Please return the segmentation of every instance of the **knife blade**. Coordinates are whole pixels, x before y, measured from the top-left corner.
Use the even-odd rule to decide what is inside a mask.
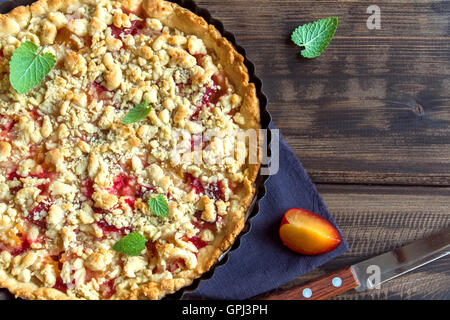
[[[436,260],[450,254],[450,226],[439,233],[411,243],[407,245],[382,254],[323,276],[285,290],[276,292],[257,299],[264,300],[324,300],[353,289],[360,291],[377,288],[383,283]]]
[[[356,289],[358,291],[363,291],[367,289],[372,289],[376,286],[436,260],[450,254],[450,228],[448,228],[437,234],[431,236],[424,239],[418,240],[408,245],[380,255],[353,265],[353,269],[360,284]],[[374,278],[366,271],[372,266],[377,266],[380,268],[379,281],[374,284]]]

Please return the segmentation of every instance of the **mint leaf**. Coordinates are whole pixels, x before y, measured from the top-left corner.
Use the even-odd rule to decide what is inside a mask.
[[[113,249],[117,252],[130,256],[139,256],[146,247],[145,244],[148,240],[138,232],[134,232],[129,234],[114,244]]]
[[[145,119],[150,112],[152,108],[153,107],[149,106],[149,103],[146,98],[145,101],[139,104],[129,111],[125,117],[122,121],[122,124],[129,124],[134,123],[143,119]]]
[[[20,94],[25,93],[40,83],[55,65],[56,61],[55,56],[50,53],[41,54],[45,47],[42,47],[40,51],[36,53],[39,47],[32,42],[28,41],[21,44],[14,52],[10,61],[10,82],[13,88]]]
[[[302,25],[295,29],[291,37],[292,41],[298,46],[306,48],[301,51],[301,55],[306,58],[314,58],[319,56],[325,49],[329,44],[334,35],[337,28],[338,22],[338,18],[334,17],[331,17],[318,20],[314,22]]]
[[[156,215],[162,217],[167,217],[169,214],[169,209],[167,201],[165,197],[161,194],[160,194],[156,197],[150,198],[148,201],[149,206],[152,212]]]

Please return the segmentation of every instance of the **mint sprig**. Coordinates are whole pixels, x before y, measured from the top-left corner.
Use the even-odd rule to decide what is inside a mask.
[[[28,41],[21,44],[14,52],[10,61],[10,82],[13,88],[20,94],[26,93],[41,82],[54,66],[56,62],[55,56],[51,53],[42,53],[46,46],[42,47],[37,53],[38,48],[39,47],[32,42]]]
[[[152,212],[156,215],[160,217],[167,217],[169,214],[169,210],[168,203],[165,197],[161,194],[159,194],[159,195],[155,197],[149,198],[148,203],[149,206]]]
[[[314,21],[314,22],[302,25],[295,29],[291,37],[292,40],[296,45],[305,48],[301,51],[301,55],[306,58],[314,58],[319,56],[325,49],[329,44],[334,35],[338,25],[338,17],[330,17]]]
[[[114,244],[113,249],[117,252],[130,256],[139,256],[146,247],[145,244],[148,240],[142,235],[138,232],[133,232],[124,237],[120,240]]]
[[[150,112],[152,108],[149,104],[148,100],[145,97],[145,100],[141,103],[136,106],[128,112],[124,119],[122,120],[122,124],[129,124],[134,123],[143,119],[145,119]]]

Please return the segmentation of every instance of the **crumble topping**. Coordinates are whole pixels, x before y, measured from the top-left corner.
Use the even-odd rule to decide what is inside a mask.
[[[243,210],[237,190],[245,187],[245,160],[248,152],[245,144],[235,144],[231,133],[244,126],[245,117],[239,112],[244,98],[238,95],[226,76],[216,54],[208,50],[202,39],[165,25],[159,19],[147,18],[139,9],[133,12],[123,9],[119,1],[101,0],[67,7],[63,12],[49,12],[34,18],[15,35],[0,36],[0,268],[19,281],[58,290],[73,298],[106,299],[113,297],[116,292],[152,282],[158,283],[168,291],[178,288],[188,273],[196,269],[200,253],[211,245],[222,230],[230,213]],[[56,55],[56,65],[42,83],[26,94],[18,95],[9,84],[9,60],[15,49],[24,41],[31,41]],[[116,241],[134,231],[140,232],[148,241],[142,256],[126,256],[111,249]],[[153,108],[146,119],[133,124],[121,124],[122,120],[130,109],[146,99]],[[166,218],[158,217],[151,212],[146,200],[156,194],[164,194],[169,202],[170,215]],[[222,162],[211,161],[231,152],[240,155]],[[206,132],[214,129],[217,136],[208,139]],[[193,161],[200,153],[204,159],[201,163]],[[189,138],[178,132],[189,132]],[[186,150],[180,158],[180,148]]]

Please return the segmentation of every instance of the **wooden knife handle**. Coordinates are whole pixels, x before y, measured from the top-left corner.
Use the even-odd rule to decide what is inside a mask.
[[[258,299],[260,300],[324,300],[348,291],[359,286],[360,284],[351,266],[350,266],[312,280],[300,285],[290,288]]]

